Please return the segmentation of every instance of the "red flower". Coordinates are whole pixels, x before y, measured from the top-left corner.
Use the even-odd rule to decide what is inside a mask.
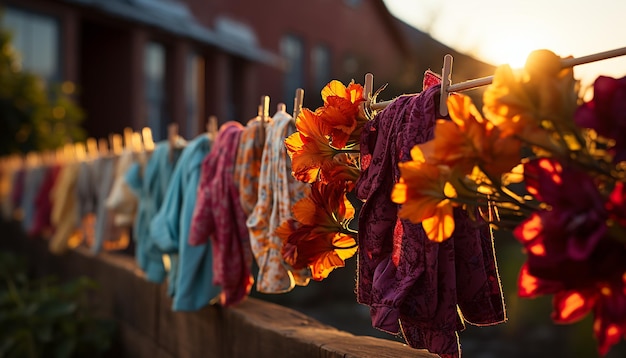
[[[604,199],[592,179],[585,172],[562,166],[555,159],[541,158],[529,162],[524,165],[524,174],[527,190],[539,200],[549,205],[547,209],[534,214],[514,231],[518,239],[525,243],[529,242],[529,235],[535,236],[534,240],[539,240],[549,239],[551,243],[555,241],[564,243],[566,249],[564,253],[573,260],[583,260],[589,257],[598,241],[604,237],[607,231],[606,221],[609,216],[604,206]],[[537,230],[538,217],[542,228]]]
[[[518,283],[520,296],[530,298],[547,294],[554,294],[552,319],[558,323],[572,323],[581,319],[589,313],[593,311],[594,319],[594,333],[598,341],[598,350],[600,355],[605,355],[613,345],[619,342],[626,334],[626,272],[621,276],[615,275],[609,280],[604,281],[598,280],[585,285],[579,285],[575,288],[569,288],[561,281],[543,279],[532,275],[527,263],[522,268]],[[621,267],[614,267],[613,271],[619,272],[618,269],[624,270],[623,264]]]
[[[614,161],[618,162],[626,160],[626,138],[624,134],[626,131],[626,77],[619,79],[601,76],[596,79],[594,86],[594,96],[593,100],[584,104],[577,109],[574,120],[581,127],[594,129],[597,133],[606,138],[614,139],[615,143],[613,149]]]

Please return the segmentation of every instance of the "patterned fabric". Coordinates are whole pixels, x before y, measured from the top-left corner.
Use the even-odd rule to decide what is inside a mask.
[[[133,152],[130,148],[125,148],[121,154],[116,164],[113,182],[111,190],[105,202],[105,207],[113,213],[113,221],[116,226],[123,227],[128,227],[132,226],[135,216],[137,208],[137,197],[133,195],[124,178],[125,174],[136,158],[137,154]]]
[[[283,111],[275,114],[271,123],[267,128],[266,140],[263,152],[260,171],[258,198],[256,205],[246,224],[249,229],[251,247],[259,267],[256,290],[265,293],[281,293],[291,291],[296,284],[301,285],[307,285],[310,277],[310,270],[295,270],[285,263],[281,255],[282,241],[274,232],[277,227],[284,221],[291,218],[291,207],[298,201],[306,196],[309,190],[309,186],[294,179],[291,173],[291,167],[284,143],[285,138],[296,131],[293,118],[287,113]]]
[[[256,205],[258,189],[259,176],[265,140],[265,127],[267,124],[260,117],[256,117],[248,121],[247,125],[242,132],[237,153],[236,162],[234,172],[234,179],[239,188],[241,205],[246,215],[250,214]]]
[[[33,221],[28,233],[32,236],[37,236],[41,235],[48,236],[52,233],[52,227],[50,217],[52,209],[51,195],[51,191],[58,176],[60,169],[60,165],[52,165],[46,168],[45,175],[35,199],[35,211]]]
[[[66,252],[68,248],[73,247],[79,244],[82,237],[78,232],[79,222],[78,201],[76,193],[76,187],[80,164],[76,163],[67,163],[61,168],[56,181],[50,193],[52,205],[51,218],[51,223],[55,229],[54,233],[49,242],[49,248],[52,253],[59,254]]]
[[[425,348],[444,357],[458,357],[460,353],[456,331],[464,328],[463,318],[468,322],[482,325],[499,323],[505,320],[502,294],[494,256],[492,239],[489,233],[480,231],[463,210],[455,210],[456,229],[452,237],[443,243],[429,241],[421,225],[397,218],[398,205],[392,202],[390,196],[393,186],[399,179],[398,162],[409,160],[411,147],[429,140],[433,137],[439,89],[435,85],[416,96],[404,96],[397,99],[365,126],[361,139],[362,173],[356,186],[357,195],[364,203],[359,216],[359,240],[357,298],[359,302],[370,306],[373,326],[381,330],[396,334],[401,329],[408,344],[413,347]],[[457,305],[463,315],[458,316]]]
[[[166,271],[162,257],[162,253],[156,245],[150,234],[150,221],[157,213],[163,202],[170,179],[181,150],[174,150],[171,155],[168,141],[163,141],[157,143],[152,153],[140,153],[143,159],[133,163],[125,173],[124,179],[130,190],[138,198],[138,205],[133,227],[133,237],[136,244],[135,255],[138,266],[144,271],[147,281],[158,283],[163,282],[166,276]]]
[[[161,253],[170,255],[171,266],[168,276],[168,294],[173,297],[173,303],[172,310],[177,311],[196,311],[208,304],[210,300],[218,294],[219,289],[213,285],[212,258],[210,245],[191,246],[188,241],[193,213],[197,198],[198,184],[203,160],[209,152],[211,145],[207,135],[202,134],[189,142],[180,155],[169,182],[163,202],[157,213],[152,219],[150,225],[150,235]]]
[[[222,125],[212,151],[205,159],[202,164],[202,173],[197,193],[198,197],[193,216],[189,241],[191,245],[205,244],[210,235],[213,252],[213,266],[214,284],[221,286],[220,303],[225,307],[239,302],[249,294],[253,281],[251,274],[252,255],[250,247],[250,241],[247,228],[245,224],[246,215],[241,206],[239,191],[233,177],[235,161],[240,137],[244,128],[240,123],[231,121]]]

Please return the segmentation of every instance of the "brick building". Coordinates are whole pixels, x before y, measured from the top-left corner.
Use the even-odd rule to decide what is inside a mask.
[[[101,137],[129,126],[135,129],[150,125],[157,140],[164,138],[167,123],[178,122],[183,135],[190,138],[202,131],[207,115],[216,114],[221,123],[228,120],[245,121],[254,116],[261,96],[269,95],[273,104],[284,101],[291,110],[296,87],[305,88],[305,107],[315,107],[320,104],[319,90],[331,79],[362,82],[366,72],[375,74],[375,87],[388,83],[382,99],[388,99],[402,93],[419,91],[422,72],[429,68],[439,71],[445,52],[455,55],[455,68],[462,68],[474,74],[455,78],[455,82],[490,72],[492,67],[456,52],[393,17],[381,0],[314,0],[295,3],[287,0],[252,1],[248,0],[5,0],[2,24],[13,32],[15,46],[22,55],[23,67],[41,75],[49,82],[71,81],[79,85],[78,101],[88,114],[84,125],[90,136]]]

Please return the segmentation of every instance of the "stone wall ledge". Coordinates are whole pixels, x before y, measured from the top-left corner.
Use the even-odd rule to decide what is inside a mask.
[[[166,292],[166,286],[147,282],[131,257],[112,253],[94,255],[85,248],[78,248],[60,256],[53,256],[47,249],[47,241],[20,236],[14,225],[1,224],[0,248],[14,250],[26,255],[31,265],[38,274],[54,274],[64,278],[87,276],[98,282],[99,288],[92,298],[96,310],[102,315],[115,319],[118,323],[118,331],[115,357],[152,358],[194,357],[245,358],[257,357],[334,358],[363,358],[368,357],[383,358],[410,357],[427,358],[438,357],[423,350],[416,350],[398,342],[366,336],[357,336],[323,324],[297,311],[272,303],[250,297],[233,307],[208,306],[196,312],[172,312],[171,301]]]

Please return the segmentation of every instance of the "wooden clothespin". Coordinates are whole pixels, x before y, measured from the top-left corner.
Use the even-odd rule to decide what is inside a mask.
[[[128,127],[124,127],[123,133],[124,143],[123,148],[127,150],[132,150],[133,148],[133,132],[132,128]]]
[[[177,123],[170,123],[167,128],[168,134],[168,142],[170,151],[176,148],[176,143],[178,139],[178,130],[179,128]]]
[[[86,140],[86,144],[87,154],[90,159],[95,159],[99,157],[100,155],[98,148],[97,140],[91,137]]]
[[[132,132],[131,139],[131,147],[130,147],[133,153],[138,153],[142,152],[144,148],[143,149],[142,137],[140,133],[138,132]]]
[[[150,127],[144,127],[142,130],[141,135],[143,143],[143,150],[149,152],[153,151],[155,147],[155,144],[153,139],[152,132]],[[168,139],[169,141],[169,136]]]
[[[207,132],[208,136],[211,141],[215,141],[217,137],[218,131],[218,120],[217,116],[213,115],[212,115],[208,117],[207,128]]]
[[[286,110],[286,104],[284,103],[278,103],[277,106],[277,112],[285,112]]]
[[[449,54],[444,55],[444,61],[442,71],[442,80],[441,85],[440,96],[439,111],[442,116],[448,116],[447,100],[449,93],[449,88],[451,85],[451,75],[452,71],[453,57]]]
[[[75,143],[74,145],[74,149],[75,157],[80,163],[80,161],[84,161],[87,159],[87,155],[86,148],[84,143]]]
[[[100,138],[98,141],[98,151],[100,154],[100,156],[104,156],[108,155],[109,151],[109,147],[107,139],[103,138]]]
[[[295,94],[294,102],[293,117],[294,119],[297,118],[301,111],[303,103],[304,90],[301,88],[297,88]]]
[[[110,152],[114,155],[119,155],[122,153],[123,149],[123,140],[122,135],[115,133],[109,136],[110,147],[111,151]]]
[[[363,95],[364,101],[365,99],[364,105],[364,109],[368,110],[370,109],[371,101],[371,96],[373,89],[373,74],[368,72],[365,76],[364,88]]]
[[[268,96],[262,96],[261,99],[261,117],[263,121],[267,123],[268,122],[270,117],[269,115],[269,111],[270,97]]]
[[[66,160],[66,163],[72,163],[76,161],[77,159],[76,157],[75,144],[71,143],[66,143],[63,147],[63,155]]]

